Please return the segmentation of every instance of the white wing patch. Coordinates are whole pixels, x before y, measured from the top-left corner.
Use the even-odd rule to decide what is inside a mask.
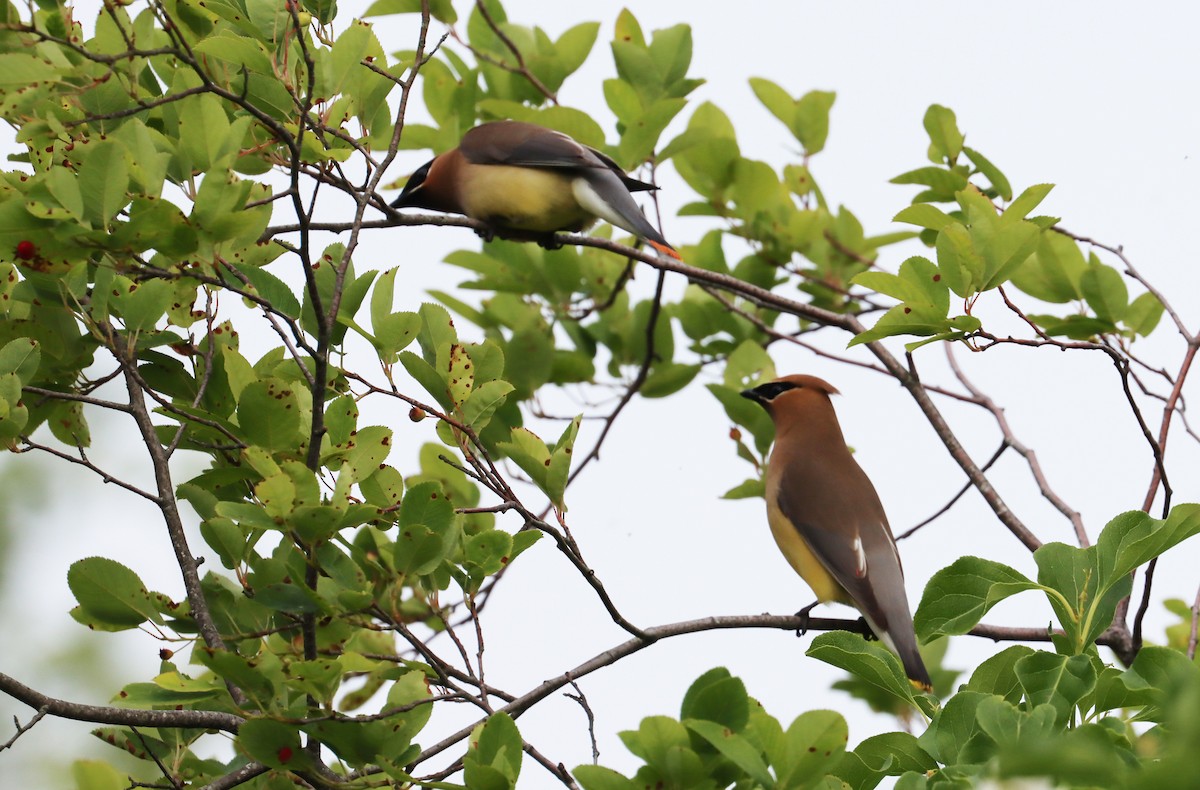
[[[852,545],[856,563],[855,572],[856,578],[866,578],[868,569],[867,558],[860,535],[856,533]]]

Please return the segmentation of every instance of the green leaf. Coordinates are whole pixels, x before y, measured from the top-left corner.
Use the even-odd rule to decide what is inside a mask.
[[[819,635],[814,639],[806,654],[847,671],[905,702],[916,705],[913,687],[905,674],[898,658],[888,650],[877,643],[868,642],[859,635],[843,631],[831,631]]]
[[[674,394],[688,385],[702,369],[702,365],[697,364],[691,365],[671,363],[654,365],[638,393],[644,397],[649,398],[659,398]]]
[[[1008,180],[996,166],[979,152],[967,146],[963,146],[963,151],[981,174],[987,177],[997,197],[1005,201],[1012,201],[1012,189]]]
[[[363,15],[364,17],[379,16],[407,13],[422,13],[423,7],[421,0],[375,0]],[[434,0],[428,4],[431,16],[441,22],[452,26],[457,20],[457,15],[450,0]]]
[[[1016,674],[1015,667],[1016,662],[1034,653],[1034,649],[1024,645],[1013,645],[988,658],[976,668],[967,684],[963,688],[967,690],[997,695],[1014,704],[1022,699],[1023,689]]]
[[[961,558],[933,575],[926,587],[914,618],[914,625],[920,641],[927,641],[938,636],[964,634],[974,627],[991,608],[1004,599],[1025,590],[1040,589],[1038,585],[1010,567],[994,561],[969,556]]]
[[[1097,542],[1097,547],[1105,573],[1104,584],[1111,584],[1157,556],[1161,555],[1200,532],[1200,504],[1189,503],[1173,506],[1166,520],[1157,520],[1141,511],[1130,511],[1116,517],[1105,526]]]
[[[280,769],[303,769],[310,764],[307,753],[303,752],[297,727],[269,719],[253,718],[242,724],[238,731],[236,744],[241,752],[267,766]]]
[[[981,701],[976,710],[976,717],[981,729],[999,744],[1015,746],[1039,742],[1059,732],[1056,725],[1057,711],[1053,705],[1045,703],[1036,705],[1032,710],[1024,710],[1001,698],[992,697]]]
[[[4,345],[0,350],[0,375],[13,374],[21,383],[27,383],[33,380],[41,361],[41,349],[39,344],[36,340],[26,337],[22,337],[13,340]]]
[[[120,628],[132,628],[140,625],[147,620],[162,622],[150,599],[149,593],[136,573],[121,563],[102,557],[92,557],[77,561],[71,565],[67,577],[68,585],[84,613],[100,622]]]
[[[906,771],[918,771],[925,772],[936,769],[937,763],[919,744],[917,738],[907,732],[887,732],[863,740],[853,751],[870,764],[880,765],[891,761],[885,772],[889,775],[899,775]]]
[[[684,720],[684,726],[702,738],[762,787],[772,787],[774,781],[758,749],[746,738],[729,729],[711,721],[701,720]]]
[[[1096,257],[1092,256],[1088,266],[1080,275],[1080,289],[1089,306],[1099,319],[1113,323],[1120,321],[1125,315],[1128,308],[1128,290],[1120,273],[1115,269],[1100,262]]]
[[[207,545],[217,552],[223,566],[231,570],[238,567],[243,558],[247,543],[245,534],[231,519],[223,517],[214,517],[203,520],[200,525],[201,535]]]
[[[251,383],[242,391],[237,407],[238,421],[244,434],[251,443],[273,450],[281,451],[295,448],[300,438],[301,420],[299,404],[291,385],[279,379],[270,378],[265,380]]]
[[[436,400],[438,405],[447,412],[452,412],[454,409],[445,380],[439,372],[422,357],[408,351],[402,351],[399,355],[400,362],[408,373]]]
[[[117,304],[127,329],[132,332],[150,331],[165,314],[174,295],[172,284],[165,280],[153,279],[132,286],[117,297]]]
[[[1039,570],[1038,583],[1058,594],[1048,594],[1048,599],[1066,634],[1071,652],[1081,653],[1111,624],[1118,601],[1129,592],[1132,582],[1128,573],[1114,575],[1104,567],[1109,559],[1097,546],[1081,549],[1055,542],[1044,544],[1035,551],[1034,558]]]
[[[197,663],[211,670],[224,681],[232,684],[243,690],[260,708],[267,709],[273,705],[276,692],[276,685],[271,675],[280,671],[280,661],[273,656],[261,655],[249,658],[230,651],[210,648],[200,644],[193,653],[194,659]]]
[[[109,222],[129,201],[127,191],[129,184],[129,167],[127,149],[114,141],[91,142],[79,170],[79,188],[82,194],[84,207],[89,221],[97,228],[107,227]]]
[[[789,758],[787,766],[777,766],[778,780],[783,787],[803,787],[826,774],[840,759],[845,750],[848,734],[847,724],[841,714],[827,710],[810,710],[798,716],[788,728],[785,735]],[[820,637],[832,635],[827,632]],[[809,655],[813,654],[810,648]]]
[[[927,203],[917,203],[903,209],[893,217],[893,221],[909,223],[935,231],[939,231],[950,225],[961,224],[959,220],[943,212],[939,209]]]
[[[352,478],[355,482],[364,480],[377,472],[390,453],[393,435],[391,429],[381,426],[367,426],[358,430],[353,436],[351,445],[344,459],[351,469]]]
[[[967,187],[968,182],[965,176],[957,172],[939,167],[927,166],[903,173],[890,179],[889,183],[898,184],[919,184],[929,187],[929,192],[922,194],[922,199],[927,201],[944,202],[953,200],[955,193]]]
[[[984,732],[977,719],[977,709],[982,702],[995,697],[971,691],[961,691],[950,698],[918,740],[920,747],[944,765],[982,763],[991,757],[995,749],[994,741]]]
[[[128,775],[116,769],[107,763],[94,760],[77,759],[72,762],[70,768],[75,790],[125,790],[129,784]],[[4,69],[3,61],[0,61],[0,74]],[[0,55],[0,58],[13,57],[9,55]]]
[[[289,286],[273,274],[262,267],[246,265],[234,268],[248,280],[257,294],[274,308],[289,318],[296,319],[300,316],[301,306]]]
[[[490,529],[472,536],[466,540],[464,547],[464,565],[468,570],[474,582],[480,583],[488,576],[498,573],[508,562],[513,547],[512,537],[507,533],[497,529]]]
[[[1144,337],[1149,335],[1157,326],[1164,312],[1164,307],[1161,301],[1152,293],[1146,292],[1135,298],[1130,304],[1122,320],[1125,325],[1134,333]]]
[[[413,486],[405,493],[399,513],[399,531],[394,548],[394,563],[398,571],[421,575],[432,573],[455,548],[459,540],[460,532],[453,506],[442,492],[439,484],[435,482],[423,482]]]
[[[472,788],[515,787],[520,771],[523,754],[523,742],[519,732],[511,717],[501,711],[488,717],[487,721],[474,731],[471,738],[472,745],[463,758],[465,783]]]
[[[954,162],[962,151],[964,138],[957,126],[955,113],[951,109],[935,104],[929,107],[923,119],[923,125],[930,138],[930,159],[935,162],[939,162],[943,159],[950,163]]]
[[[1004,216],[1008,219],[1023,219],[1042,202],[1053,188],[1054,184],[1037,184],[1026,189],[1005,209]]]
[[[806,154],[813,155],[823,150],[828,136],[830,112],[836,98],[837,93],[815,90],[807,93],[796,102],[792,121],[789,125],[797,139],[803,144]]]
[[[612,769],[597,765],[585,764],[576,767],[572,772],[584,790],[638,790],[641,786]]]
[[[1012,282],[1022,291],[1044,301],[1054,303],[1067,303],[1083,297],[1080,288],[1081,277],[1087,266],[1081,250],[1075,241],[1064,234],[1051,232],[1042,234],[1035,251],[1012,273]]]
[[[750,702],[743,682],[722,666],[710,670],[694,681],[687,691],[681,706],[681,719],[703,720],[717,724],[735,732],[741,732],[748,722],[750,711]]]
[[[1030,703],[1034,705],[1049,704],[1053,706],[1057,722],[1061,724],[1071,721],[1078,703],[1095,688],[1097,676],[1090,657],[1086,655],[1065,656],[1044,651],[1037,651],[1015,662],[1014,669]]]
[[[551,462],[551,451],[538,436],[526,428],[519,427],[512,430],[509,441],[499,443],[499,448],[523,471],[528,475],[534,483],[544,490],[546,483],[547,471]]]
[[[721,498],[733,500],[760,497],[765,497],[765,484],[763,480],[759,478],[750,478],[725,492]]]
[[[952,320],[947,319],[949,304],[949,292],[942,269],[924,257],[914,256],[902,263],[897,276],[882,272],[862,272],[851,281],[902,299],[902,304],[892,309],[877,321],[874,327],[855,336],[850,342],[851,346],[898,334],[910,334],[924,336],[943,334],[959,329],[964,317]]]
[[[504,404],[509,394],[513,392],[514,388],[509,382],[502,380],[494,380],[482,384],[474,389],[463,404],[461,410],[464,422],[474,430],[477,434],[486,428],[497,409]]]
[[[545,492],[560,512],[566,512],[566,506],[564,501],[565,491],[569,476],[574,445],[581,422],[582,416],[577,416],[568,425],[552,449],[550,463],[546,473]]]

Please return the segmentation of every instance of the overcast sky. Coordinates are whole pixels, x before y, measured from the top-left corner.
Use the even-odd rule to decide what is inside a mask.
[[[1002,168],[1017,191],[1037,182],[1058,184],[1038,212],[1062,217],[1064,227],[1123,248],[1142,273],[1168,293],[1193,329],[1200,325],[1200,280],[1191,238],[1200,209],[1197,8],[1177,2],[1134,13],[1127,3],[701,3],[670,0],[575,3],[509,0],[509,19],[542,26],[554,37],[581,20],[601,21],[600,39],[583,70],[559,94],[563,102],[588,110],[617,139],[599,82],[614,73],[608,46],[617,12],[628,4],[647,32],[683,21],[694,25],[694,74],[709,81],[690,98],[715,102],[734,119],[743,153],[779,165],[796,159],[795,141],[755,99],[746,79],[766,76],[797,96],[813,89],[836,90],[829,143],[811,166],[830,203],[847,205],[872,234],[901,228],[889,221],[915,191],[886,181],[926,162],[922,114],[934,101],[954,109],[968,142]],[[602,454],[569,494],[570,524],[586,556],[628,618],[645,627],[716,614],[792,613],[813,599],[770,541],[762,500],[724,502],[717,496],[750,474],[728,440],[728,420],[699,380],[677,398],[633,402]],[[16,543],[4,568],[2,625],[7,634],[27,632],[0,667],[48,694],[103,703],[122,685],[156,673],[158,643],[138,633],[89,637],[90,662],[109,673],[103,690],[62,674],[57,662],[64,638],[79,635],[64,577],[70,562],[98,553],[134,566],[151,587],[182,596],[166,537],[154,511],[44,458],[36,468],[58,493],[48,515],[11,516]],[[1084,518],[1093,539],[1109,517],[1142,504],[1152,460],[1124,403],[1112,365],[1101,355],[997,348],[985,354],[957,353],[974,380],[1005,407],[1018,438],[1037,450],[1053,487]],[[712,666],[728,666],[785,726],[804,710],[826,706],[843,712],[851,723],[851,744],[896,725],[827,687],[841,673],[803,655],[810,641],[785,632],[725,632],[668,640],[581,681],[595,715],[602,763],[629,772],[636,764],[615,735],[650,714],[677,715],[682,694],[694,678]],[[520,559],[487,610],[488,680],[519,694],[625,639],[564,559],[545,540]],[[898,533],[935,512],[964,480],[906,393],[885,377],[822,360],[795,348],[773,347],[777,369],[826,377],[845,393],[836,403],[849,442],[876,485]],[[929,576],[965,553],[1000,559],[1033,576],[1033,562],[972,492],[947,515],[901,545],[914,607]],[[368,233],[356,261],[358,269],[399,267],[414,290],[397,298],[416,306],[425,288],[444,288],[465,278],[440,260],[450,250],[478,245],[467,229],[398,229]],[[591,759],[584,713],[560,695],[520,719],[523,735],[552,759],[573,766]],[[995,478],[1008,503],[1042,540],[1071,540],[1069,524],[1040,499],[1025,467],[1012,456],[997,466]],[[0,771],[17,778],[39,760],[56,765],[88,727],[47,720],[0,760]],[[676,244],[692,243],[713,226],[707,218],[676,218],[672,210],[694,198],[669,167],[660,172],[666,236]],[[992,421],[984,411],[938,401],[974,458],[982,464],[1000,442]],[[1196,595],[1195,547],[1190,545],[1160,566],[1154,599]],[[1176,424],[1170,447],[1176,503],[1197,500],[1197,449]],[[398,431],[392,462],[407,472],[421,442],[433,440],[431,421],[414,427],[401,412],[371,414]],[[998,607],[988,622],[1042,626],[1050,611],[1031,593]],[[1166,323],[1137,351],[1156,365],[1176,369],[1183,346]],[[412,47],[414,18],[390,18],[377,26],[389,52]],[[964,637],[954,641],[948,663],[968,671],[996,646]],[[927,381],[949,382],[941,349],[933,345],[916,356]],[[109,421],[96,425],[96,445],[128,436],[129,426]],[[550,787],[549,776],[527,760],[521,787]],[[114,471],[136,477],[146,472],[141,458],[112,459]],[[396,179],[426,160],[426,152],[410,152],[397,159]],[[1168,619],[1156,603],[1146,633],[1156,641]],[[915,247],[886,251],[879,263],[892,271]],[[0,722],[30,712],[0,699]],[[342,20],[363,12],[366,2],[342,2]],[[829,333],[823,347],[840,351],[849,338]],[[439,739],[440,714],[421,741]],[[645,270],[634,286],[645,292],[654,278]],[[826,607],[817,614],[850,615],[847,609]],[[585,428],[580,445],[589,447],[595,433]],[[689,107],[664,139],[686,124]]]

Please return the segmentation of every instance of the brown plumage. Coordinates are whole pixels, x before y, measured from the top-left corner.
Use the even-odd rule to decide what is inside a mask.
[[[740,393],[764,406],[776,426],[775,444],[767,468],[766,495],[770,528],[783,555],[823,602],[835,601],[855,606],[881,641],[900,657],[910,681],[927,691],[932,685],[918,650],[898,550],[877,492],[848,449],[829,396],[838,392],[828,383],[811,375],[790,375]]]
[[[498,121],[480,125],[466,132],[459,146],[436,157],[415,172],[391,207],[415,207],[465,215],[496,228],[538,233],[581,232],[600,218],[641,238],[662,253],[678,259],[678,253],[646,219],[630,193],[657,188],[626,175],[613,160],[601,152],[581,144],[562,133],[533,124],[514,121]]]

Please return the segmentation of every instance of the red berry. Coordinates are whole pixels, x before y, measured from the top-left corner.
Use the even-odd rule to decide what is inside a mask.
[[[292,757],[293,751],[290,747],[286,746],[278,748],[277,757],[280,762],[284,764],[288,763]]]
[[[161,660],[166,661],[170,660],[173,656],[173,651],[166,648],[164,648],[159,650],[159,656]]]
[[[26,240],[22,240],[17,243],[15,251],[16,257],[22,260],[29,260],[35,258],[37,254],[37,250],[36,246],[32,241]]]

